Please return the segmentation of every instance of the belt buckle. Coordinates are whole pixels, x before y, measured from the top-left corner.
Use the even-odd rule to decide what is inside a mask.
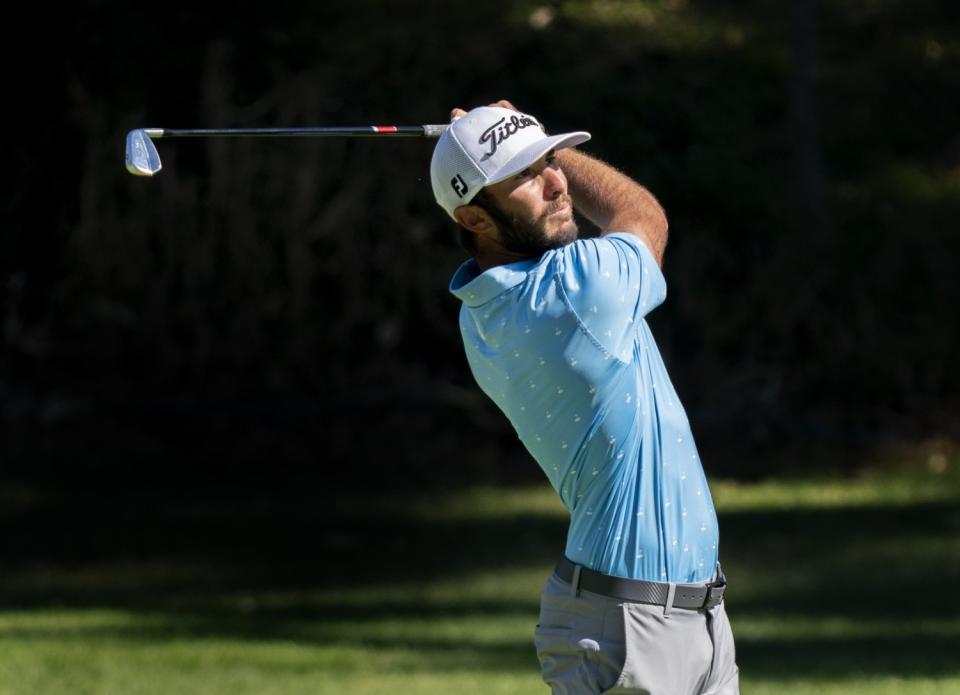
[[[718,605],[722,602],[724,593],[726,588],[726,582],[724,581],[719,583],[715,583],[707,585],[707,590],[703,607],[705,609],[709,609]]]

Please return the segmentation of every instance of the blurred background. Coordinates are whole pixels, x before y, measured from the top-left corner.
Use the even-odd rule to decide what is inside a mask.
[[[508,98],[553,130],[586,129],[594,135],[586,150],[634,176],[660,198],[672,223],[665,265],[669,299],[648,318],[685,405],[716,497],[731,579],[742,588],[729,599],[745,678],[755,692],[902,692],[960,692],[960,613],[933,590],[952,595],[960,578],[960,369],[960,272],[960,5],[944,0],[797,0],[781,3],[662,0],[299,3],[174,5],[148,10],[131,3],[85,0],[13,27],[21,40],[7,44],[7,136],[0,243],[0,643],[0,692],[450,692],[541,692],[530,643],[539,586],[563,545],[564,517],[508,423],[474,386],[463,355],[449,278],[466,256],[429,188],[430,141],[367,139],[159,140],[163,171],[151,180],[131,177],[122,163],[125,133],[135,127],[256,127],[439,123],[451,110]],[[910,598],[876,616],[892,590]],[[779,596],[795,595],[792,624]]]

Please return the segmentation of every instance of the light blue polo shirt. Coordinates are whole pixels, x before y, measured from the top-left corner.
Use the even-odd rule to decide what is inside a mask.
[[[709,579],[715,571],[718,555],[718,527],[714,507],[688,421],[644,316],[665,300],[666,284],[653,257],[640,238],[626,232],[577,241],[533,259],[495,267],[482,273],[472,258],[457,269],[449,290],[462,301],[460,327],[470,368],[480,388],[501,408],[571,514],[565,555],[572,561],[603,573],[653,581],[694,582]]]

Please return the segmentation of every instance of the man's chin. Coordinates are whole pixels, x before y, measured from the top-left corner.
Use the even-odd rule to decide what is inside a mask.
[[[579,238],[579,230],[575,221],[571,219],[560,228],[555,238],[557,241],[557,247],[564,246],[573,242]]]
[[[533,256],[540,256],[545,252],[563,247],[577,240],[579,231],[571,212],[568,220],[560,220],[559,226],[550,225],[554,232],[547,232],[549,222],[541,217],[539,224],[519,224],[515,219],[509,228],[501,230],[502,245],[508,250]]]

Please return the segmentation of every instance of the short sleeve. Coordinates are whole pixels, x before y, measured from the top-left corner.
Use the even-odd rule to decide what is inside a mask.
[[[627,233],[614,233],[602,237],[579,240],[563,248],[560,263],[557,268],[559,284],[566,301],[584,326],[605,349],[622,359],[628,359],[638,321],[664,301],[666,294],[666,284],[662,273],[646,245],[635,235]]]

